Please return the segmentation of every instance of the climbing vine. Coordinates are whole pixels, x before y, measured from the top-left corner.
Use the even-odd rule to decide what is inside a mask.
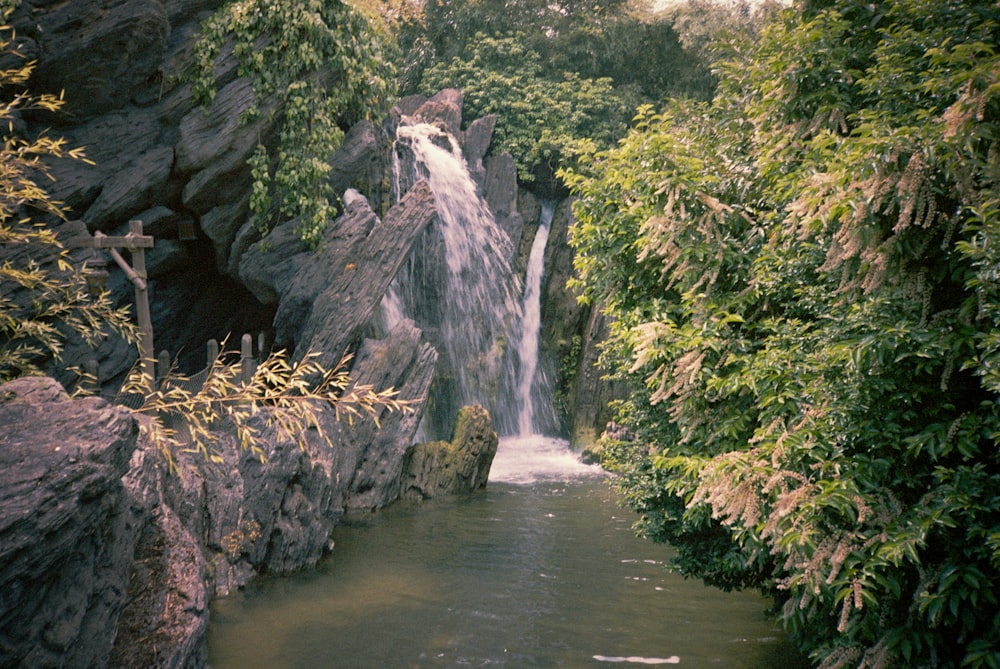
[[[264,115],[273,116],[280,122],[277,144],[272,149],[262,140],[248,161],[253,181],[250,204],[256,226],[264,235],[280,220],[298,218],[298,235],[312,247],[320,246],[323,230],[335,209],[334,196],[327,182],[328,158],[342,144],[345,126],[377,113],[392,89],[393,71],[387,54],[389,37],[377,22],[340,0],[237,0],[222,7],[203,24],[201,37],[195,46],[191,81],[194,98],[203,105],[211,104],[217,91],[216,65],[230,47],[238,65],[237,74],[252,81],[257,102],[240,118],[243,123],[255,122]]]

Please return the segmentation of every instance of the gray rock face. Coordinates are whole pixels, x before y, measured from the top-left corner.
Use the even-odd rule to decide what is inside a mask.
[[[17,379],[0,387],[0,498],[0,631],[0,665],[7,667],[85,667],[106,665],[117,622],[123,608],[139,521],[122,481],[136,443],[137,428],[129,413],[98,399],[70,400],[56,381],[43,377]]]
[[[497,223],[508,235],[512,243],[512,252],[519,247],[522,235],[524,222],[518,210],[518,193],[515,162],[508,152],[489,158],[486,163],[483,190],[483,196],[489,205]]]
[[[493,135],[497,120],[496,114],[490,114],[473,121],[461,136],[461,141],[463,152],[470,174],[482,190],[484,189],[485,172],[484,159],[492,141]]]
[[[295,221],[279,226],[264,241],[254,244],[243,254],[240,266],[240,278],[262,302],[277,304],[274,326],[276,345],[295,349],[301,356],[307,351],[321,352],[323,364],[334,365],[351,346],[359,341],[391,281],[404,261],[413,242],[436,215],[433,196],[425,184],[419,184],[380,221],[363,197],[350,197],[344,214],[327,228],[323,248],[318,252],[309,251],[294,232]]]
[[[402,399],[423,398],[409,412],[379,416],[380,429],[370,421],[334,425],[335,442],[359,454],[348,473],[349,491],[345,503],[347,507],[373,510],[383,507],[400,497],[405,457],[419,425],[435,370],[437,352],[423,338],[411,321],[404,320],[382,340],[366,340],[358,352],[354,373],[355,383],[397,388]],[[395,432],[408,435],[408,439],[401,441],[390,436]]]
[[[344,193],[350,188],[361,188],[374,195],[378,190],[384,175],[383,152],[379,143],[379,130],[372,122],[365,120],[354,125],[347,133],[341,147],[330,159],[329,183],[335,193]],[[378,209],[378,203],[372,203]]]
[[[401,201],[389,211],[381,224],[376,224],[362,240],[359,235],[357,243],[342,247],[341,254],[330,266],[334,274],[314,301],[297,342],[296,351],[300,354],[310,351],[321,352],[320,361],[328,365],[335,364],[339,356],[358,340],[369,324],[389,285],[406,259],[409,249],[420,234],[436,217],[434,199],[428,186],[421,182],[411,189]]]
[[[115,0],[101,3],[99,8],[88,2],[57,3],[52,9],[37,16],[34,26],[28,33],[38,44],[39,65],[34,78],[46,88],[55,91],[64,90],[69,108],[75,116],[86,117],[125,106],[134,92],[154,76],[167,48],[170,26],[165,8],[159,0]]]
[[[454,89],[445,89],[428,99],[417,107],[410,115],[422,121],[429,123],[436,123],[457,137],[461,137],[462,131],[462,113],[463,97],[461,91]]]

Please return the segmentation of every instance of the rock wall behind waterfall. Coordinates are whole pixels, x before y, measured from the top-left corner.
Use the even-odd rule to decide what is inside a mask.
[[[333,446],[311,435],[306,449],[274,440],[264,463],[238,450],[230,437],[219,464],[182,459],[180,475],[167,475],[161,455],[135,439],[133,419],[110,407],[71,401],[47,380],[23,380],[45,390],[26,394],[0,387],[0,442],[9,447],[12,421],[28,420],[25,406],[37,400],[31,419],[17,434],[37,432],[33,447],[0,469],[0,546],[19,549],[0,562],[0,666],[202,666],[208,599],[243,585],[258,572],[281,573],[313,564],[330,548],[330,531],[348,508],[376,509],[401,497],[404,482],[418,478],[427,491],[457,490],[435,479],[427,460],[408,457],[434,373],[437,354],[422,332],[405,321],[390,332],[375,332],[371,316],[414,239],[433,219],[433,204],[419,185],[395,208],[383,199],[387,128],[366,122],[352,128],[332,161],[331,182],[340,194],[355,186],[370,196],[347,195],[343,215],[330,224],[322,254],[309,253],[291,232],[294,221],[279,226],[263,248],[248,222],[249,171],[244,162],[258,141],[273,141],[276,130],[265,113],[257,124],[242,127],[236,120],[253,98],[230,57],[219,63],[220,90],[211,108],[195,107],[188,87],[179,83],[200,23],[222,0],[24,0],[10,19],[27,56],[39,60],[31,92],[65,92],[66,115],[18,120],[26,134],[48,127],[72,146],[83,146],[96,165],[59,160],[50,190],[90,232],[120,233],[131,219],[141,219],[156,245],[147,255],[157,351],[165,349],[189,372],[203,364],[204,340],[251,331],[300,354],[317,348],[332,365],[346,349],[355,353],[351,374],[359,382],[400,389],[400,396],[415,401],[416,413],[382,415],[379,430],[366,420],[346,425],[324,416]],[[96,358],[108,388],[120,380],[136,353],[122,342],[108,341],[96,352],[71,344],[63,367]],[[46,420],[75,413],[84,424],[95,411],[87,443],[102,444],[103,459],[55,454],[61,438],[84,439]],[[466,151],[485,183],[500,172],[484,157],[493,129],[488,118],[463,131]],[[108,286],[122,303],[131,302],[131,286],[114,268]],[[488,443],[493,436],[488,423],[470,444]],[[447,115],[453,92],[431,103]],[[51,373],[70,386],[73,376],[53,366]],[[115,436],[119,427],[129,434],[125,446]],[[14,250],[0,247],[0,263]],[[503,205],[514,220],[513,199]]]
[[[248,222],[249,172],[244,162],[258,141],[273,141],[276,130],[265,113],[256,124],[240,126],[237,116],[253,101],[247,81],[238,78],[232,57],[219,62],[219,91],[212,108],[195,107],[188,87],[179,83],[200,23],[222,0],[24,0],[10,19],[27,56],[39,61],[29,88],[35,93],[65,91],[66,115],[22,119],[27,134],[48,127],[72,146],[84,146],[95,165],[62,160],[53,166],[51,190],[91,232],[121,233],[130,219],[140,219],[157,242],[148,259],[157,350],[166,349],[189,372],[202,365],[204,340],[251,330],[298,352],[320,347],[331,363],[345,348],[356,352],[353,377],[379,385],[393,385],[422,408],[434,375],[436,351],[411,323],[377,334],[370,321],[375,306],[419,231],[430,224],[428,201],[418,188],[401,207],[390,209],[384,195],[387,140],[399,115],[417,113],[456,132],[470,168],[501,226],[517,246],[523,236],[514,163],[509,155],[487,155],[495,119],[487,116],[462,126],[461,96],[455,91],[402,101],[384,127],[364,122],[351,129],[332,163],[331,181],[339,193],[353,185],[370,198],[348,197],[343,215],[330,226],[323,254],[311,254],[290,232],[292,221],[279,227],[264,250]],[[30,380],[45,392],[29,392],[38,419],[20,427],[38,432],[32,451],[0,468],[0,547],[23,547],[0,563],[4,599],[0,611],[0,666],[69,666],[202,666],[208,599],[241,585],[258,572],[280,573],[312,564],[329,548],[329,533],[346,508],[378,508],[417,486],[423,496],[442,487],[427,468],[436,457],[408,457],[419,414],[384,416],[378,433],[367,422],[346,426],[329,422],[334,447],[313,439],[306,450],[274,442],[265,464],[229,446],[219,464],[192,463],[178,476],[166,475],[159,454],[134,438],[134,422],[109,407],[71,401],[43,380]],[[95,357],[109,386],[120,379],[136,352],[110,339],[95,352],[71,344],[65,366]],[[67,436],[53,420],[70,413],[83,423],[93,417],[89,444],[104,441],[102,455],[71,456],[54,448]],[[0,440],[9,447],[14,421],[26,421],[29,399],[0,388]],[[548,281],[553,317],[577,324],[587,321],[564,301],[559,271]],[[109,286],[122,302],[131,302],[131,286],[114,270]],[[551,366],[567,343],[555,329],[546,335]],[[469,443],[489,443],[488,427]],[[66,385],[73,378],[53,367],[52,372]],[[12,250],[0,247],[1,263]]]

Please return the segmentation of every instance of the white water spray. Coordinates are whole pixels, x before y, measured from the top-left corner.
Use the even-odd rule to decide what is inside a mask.
[[[551,202],[543,202],[538,229],[533,241],[525,277],[525,289],[522,304],[523,312],[518,348],[521,363],[517,397],[519,407],[517,436],[502,438],[489,475],[491,481],[519,484],[533,484],[541,481],[566,480],[604,475],[600,466],[583,464],[577,454],[572,452],[566,440],[551,436],[544,436],[546,429],[557,430],[558,419],[552,398],[553,392],[547,376],[539,365],[539,345],[541,326],[541,292],[543,281],[545,252],[556,205]]]
[[[510,347],[515,324],[520,321],[519,287],[508,260],[512,253],[511,239],[496,223],[470,175],[456,139],[448,133],[428,123],[399,126],[394,155],[394,182],[402,190],[418,179],[425,179],[434,193],[439,221],[432,234],[439,235],[443,244],[426,241],[419,243],[393,288],[403,307],[403,312],[432,336],[446,360],[446,374],[452,386],[435,401],[437,410],[447,406],[450,411],[467,404],[482,404],[489,410],[499,433],[510,434],[517,430],[517,408],[511,400],[516,390],[517,359]],[[445,276],[436,276],[441,271],[440,250],[443,245]],[[411,161],[399,160],[399,153],[409,151]]]

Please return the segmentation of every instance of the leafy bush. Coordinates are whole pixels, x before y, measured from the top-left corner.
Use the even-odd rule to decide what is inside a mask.
[[[607,445],[644,533],[677,546],[677,569],[723,587],[758,587],[776,597],[786,626],[821,667],[1000,667],[1000,428],[1000,147],[1000,14],[995,3],[977,1],[869,3],[842,1],[803,4],[719,67],[719,91],[711,104],[675,103],[659,114],[644,108],[634,131],[613,151],[586,157],[578,170],[564,175],[580,199],[573,236],[581,284],[590,299],[602,301],[616,322],[604,356],[643,389],[623,406],[621,420],[632,427],[637,439]]]

